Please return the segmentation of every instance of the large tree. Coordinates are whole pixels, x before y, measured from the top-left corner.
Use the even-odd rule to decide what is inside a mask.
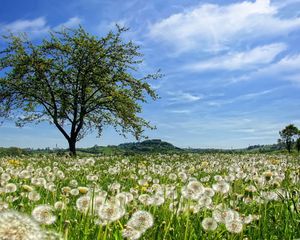
[[[97,129],[100,135],[104,125],[112,125],[120,134],[125,135],[131,133],[138,139],[143,137],[144,128],[153,128],[148,122],[139,116],[142,110],[141,104],[150,99],[157,100],[157,95],[146,80],[160,78],[159,72],[141,77],[137,67],[142,63],[141,54],[138,46],[131,41],[124,41],[122,33],[128,29],[117,26],[116,31],[110,31],[106,36],[99,38],[89,34],[81,27],[74,29],[66,29],[56,32],[51,32],[49,37],[38,43],[33,42],[24,36],[10,34],[5,37],[7,44],[5,49],[0,52],[0,67],[3,77],[0,77],[0,117],[14,119],[17,125],[22,126],[26,123],[33,122],[47,121],[55,125],[67,140],[69,145],[69,149],[72,154],[76,155],[76,142],[83,138],[90,130]]]
[[[297,127],[292,124],[288,125],[284,128],[284,129],[279,132],[281,138],[280,140],[285,146],[289,153],[291,150],[295,141],[295,137],[298,135],[299,131]]]

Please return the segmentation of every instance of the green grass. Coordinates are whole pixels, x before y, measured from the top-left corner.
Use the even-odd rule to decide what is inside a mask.
[[[94,157],[92,162],[83,158],[72,159],[48,155],[40,157],[25,157],[12,159],[7,157],[0,159],[0,174],[7,173],[12,176],[8,182],[17,184],[17,191],[12,193],[1,192],[0,200],[8,204],[10,208],[30,215],[35,206],[46,204],[53,206],[58,201],[68,202],[64,210],[55,210],[54,213],[57,218],[54,224],[41,227],[60,233],[64,239],[122,239],[122,231],[132,214],[138,210],[146,210],[154,216],[154,225],[141,235],[141,239],[155,239],[162,240],[177,239],[181,240],[202,239],[295,239],[300,238],[299,158],[295,155],[241,154],[185,154],[181,155],[124,156]],[[90,196],[97,196],[97,190],[106,191],[109,199],[117,194],[108,187],[113,183],[119,183],[121,187],[118,191],[123,192],[138,191],[134,199],[125,206],[126,212],[124,216],[118,220],[103,226],[95,224],[96,215],[81,213],[76,207],[76,200],[84,194],[74,196],[70,194],[63,194],[62,187],[70,186],[70,181],[75,179],[79,186],[88,187]],[[178,210],[178,203],[172,211],[169,206],[174,202],[179,202],[182,194],[182,188],[188,184],[188,179],[182,181],[178,175],[183,172],[190,178],[196,179],[202,183],[204,187],[210,187],[217,182],[214,178],[217,174],[226,179],[226,176],[235,176],[234,180],[226,180],[230,185],[230,190],[227,194],[216,193],[212,198],[212,207],[202,208],[196,213],[189,210],[189,206],[195,205],[198,201],[186,199],[181,200],[182,209]],[[230,233],[222,222],[215,231],[207,232],[202,227],[202,220],[206,217],[211,217],[215,206],[222,203],[229,208],[238,212],[239,216],[258,215],[259,219],[243,225],[243,231],[239,233]],[[178,196],[175,200],[167,197],[164,193],[165,202],[159,206],[142,204],[138,199],[138,195],[146,193],[152,196],[156,193],[152,188],[153,184],[159,181],[159,186],[165,189],[173,187]],[[23,189],[22,185],[30,185],[42,196],[38,202],[31,202],[27,197],[27,192]],[[32,178],[44,178],[46,182],[55,184],[55,189],[50,191],[43,186],[37,186],[31,182]],[[32,168],[31,178],[27,179],[19,178],[19,173],[28,167]],[[256,186],[257,191],[250,194],[246,193],[245,188],[250,185]],[[275,193],[277,197],[273,200],[267,200],[263,197],[265,193],[270,194]],[[88,175],[98,176],[98,180],[94,181],[87,180]],[[168,177],[171,172],[177,174],[177,179],[173,180]],[[272,175],[270,179],[264,175],[266,171],[271,171]],[[140,179],[146,179],[146,183],[142,185],[138,184]],[[58,177],[60,170],[65,176]],[[2,182],[1,188],[5,188],[6,183]],[[264,184],[260,184],[258,179],[264,180]],[[283,196],[283,191],[290,196]],[[204,181],[205,177],[209,177],[208,181]]]

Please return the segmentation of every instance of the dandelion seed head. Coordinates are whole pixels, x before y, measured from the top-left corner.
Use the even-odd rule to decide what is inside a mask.
[[[6,193],[13,193],[17,191],[17,187],[16,184],[12,183],[7,183],[4,188]]]
[[[126,228],[122,230],[122,235],[123,237],[128,239],[131,240],[136,240],[140,238],[142,234],[141,233],[141,232],[131,227],[127,226]]]
[[[89,209],[90,208],[91,198],[89,196],[85,195],[86,196],[83,196],[77,199],[76,204],[77,209],[81,212],[82,212],[86,213]]]
[[[41,197],[39,193],[35,191],[31,191],[30,193],[29,191],[28,198],[30,201],[39,201]]]
[[[226,228],[229,232],[234,233],[238,233],[242,232],[243,228],[243,224],[239,221],[235,220],[231,221],[229,221],[225,223]]]
[[[44,235],[43,232],[37,223],[32,219],[30,217],[14,211],[6,211],[8,210],[0,212],[0,239],[3,240],[39,240],[44,239]]]
[[[204,218],[202,222],[202,226],[205,231],[212,231],[216,230],[216,229],[218,226],[216,221],[212,218]]]
[[[110,202],[108,201],[99,207],[98,214],[99,218],[103,220],[105,220],[109,222],[115,221],[119,219],[125,214],[125,210],[123,206],[118,202]]]
[[[128,226],[137,230],[141,232],[142,233],[144,232],[153,225],[154,221],[153,217],[149,212],[140,210],[140,211],[135,212],[127,223],[127,227]]]
[[[39,205],[33,209],[32,214],[33,218],[38,222],[42,224],[49,225],[53,224],[56,220],[56,216],[52,214],[53,208],[49,205]]]

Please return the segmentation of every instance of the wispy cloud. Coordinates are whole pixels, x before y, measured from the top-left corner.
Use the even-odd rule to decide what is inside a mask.
[[[174,46],[177,52],[184,52],[193,50],[214,51],[222,50],[237,44],[240,42],[263,37],[270,37],[283,35],[300,28],[300,18],[281,18],[277,17],[278,9],[275,5],[272,5],[270,0],[256,0],[255,2],[245,1],[238,3],[225,5],[207,4],[202,4],[191,9],[180,13],[174,14],[153,24],[150,29],[150,36],[154,39],[161,40]]]
[[[178,114],[187,114],[191,113],[191,110],[187,109],[180,109],[176,110],[168,110],[168,112]]]
[[[2,30],[0,32],[3,34],[7,34],[7,32],[10,32],[15,34],[24,33],[25,33],[32,38],[37,38],[42,36],[49,32],[51,30],[58,30],[62,28],[63,27],[69,27],[69,28],[78,26],[82,21],[79,17],[73,17],[67,20],[67,21],[52,27],[49,25],[44,17],[40,17],[35,19],[30,20],[26,19],[21,19],[14,21],[13,22],[4,24],[4,23],[0,24],[0,26]]]
[[[275,6],[278,8],[283,8],[289,5],[293,4],[300,3],[300,0],[283,0],[285,1],[280,0],[277,0],[273,1]]]
[[[228,104],[230,104],[238,102],[250,100],[254,100],[258,98],[259,97],[267,95],[279,89],[275,88],[274,89],[270,89],[262,91],[249,93],[238,96],[233,98],[217,100],[215,101],[209,101],[206,103],[210,106],[215,106],[219,107]]]
[[[82,23],[82,19],[78,17],[73,17],[69,19],[65,22],[60,24],[53,29],[58,30],[60,30],[62,28],[70,28],[77,27]]]
[[[296,83],[299,83],[299,78],[300,54],[295,54],[297,55],[288,55],[284,57],[278,61],[269,65],[256,70],[247,74],[244,74],[236,78],[230,80],[229,83],[234,83],[253,80],[267,77],[270,78],[274,78],[288,81]]]
[[[226,54],[225,56],[217,57],[202,62],[196,63],[192,63],[185,66],[184,69],[194,71],[202,71],[219,69],[224,70],[243,70],[267,64],[272,62],[276,56],[287,48],[286,44],[281,43],[268,44],[270,45],[259,46],[248,51],[238,52],[234,52]]]
[[[290,55],[286,56],[279,61],[267,67],[257,70],[255,74],[263,75],[264,74],[272,75],[273,74],[285,74],[293,72],[299,72],[300,60],[300,54],[296,54],[298,55]]]
[[[285,77],[284,79],[291,82],[296,84],[299,85],[300,85],[300,73],[296,73],[298,74],[293,74]]]
[[[48,25],[44,17],[40,17],[32,20],[24,20],[26,19],[21,20],[17,20],[13,22],[6,24],[0,24],[1,28],[3,29],[2,32],[6,32],[8,31],[14,33],[23,33],[25,32],[31,35],[37,36],[40,35],[44,34],[51,29],[50,28]]]
[[[194,102],[202,99],[205,97],[202,95],[195,95],[188,92],[184,92],[178,91],[180,92],[168,92],[168,95],[172,96],[169,100],[173,101],[174,102]]]

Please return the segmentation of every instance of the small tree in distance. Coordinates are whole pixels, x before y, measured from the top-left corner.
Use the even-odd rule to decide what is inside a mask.
[[[299,132],[299,131],[297,127],[292,124],[289,125],[284,128],[284,129],[279,132],[280,136],[281,137],[280,142],[284,144],[289,153],[290,153],[292,148],[295,141],[296,134],[297,136]]]
[[[76,142],[83,138],[91,129],[97,129],[100,136],[104,125],[111,125],[122,135],[129,133],[133,134],[137,140],[143,137],[144,128],[153,128],[149,122],[138,116],[142,110],[141,103],[147,102],[147,98],[155,100],[157,95],[147,82],[147,80],[160,78],[159,72],[139,78],[134,76],[138,65],[142,62],[139,47],[132,42],[124,42],[120,36],[128,29],[117,26],[117,30],[109,32],[105,37],[98,38],[87,33],[82,27],[75,29],[67,29],[57,32],[52,32],[49,38],[44,40],[38,45],[24,37],[11,35],[5,38],[8,42],[7,48],[0,52],[0,71],[5,74],[0,80],[0,117],[15,119],[18,126],[23,126],[25,123],[47,121],[56,126],[68,142],[70,151],[74,156],[76,152]]]

